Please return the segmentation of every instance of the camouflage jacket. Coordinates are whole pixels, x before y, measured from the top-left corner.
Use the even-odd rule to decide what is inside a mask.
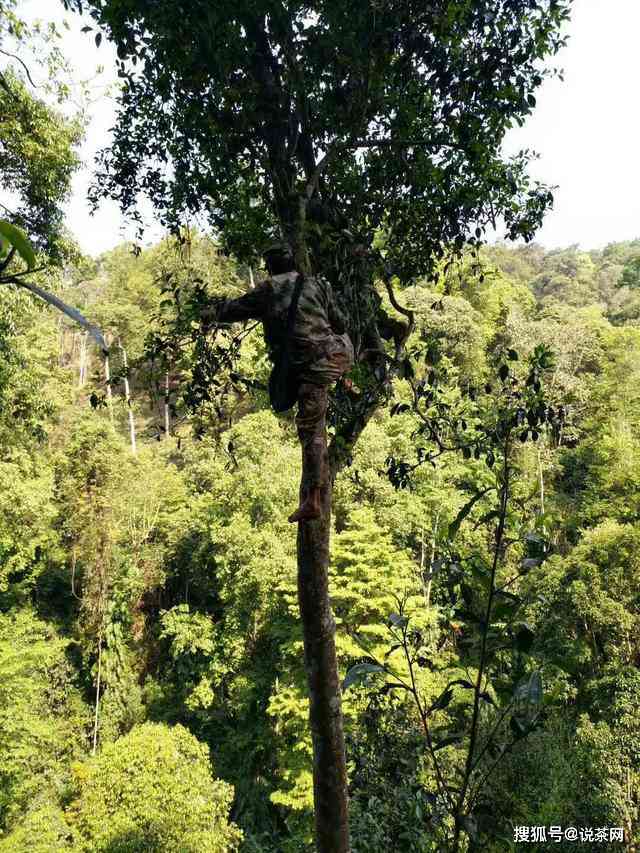
[[[213,322],[230,323],[254,319],[260,320],[263,325],[265,339],[272,360],[275,364],[284,356],[288,322],[288,314],[297,279],[297,273],[293,272],[268,278],[251,291],[239,298],[223,300],[213,306],[210,317]],[[346,330],[344,317],[336,304],[330,283],[321,277],[306,277],[303,283],[299,298],[289,346],[289,351],[294,365],[310,364],[322,352],[324,343],[335,334],[343,334]]]

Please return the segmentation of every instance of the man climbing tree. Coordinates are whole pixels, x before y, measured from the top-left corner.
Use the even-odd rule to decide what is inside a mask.
[[[177,231],[195,212],[204,213],[226,249],[244,262],[254,263],[267,243],[281,237],[291,246],[295,271],[306,278],[324,275],[341,301],[357,362],[368,378],[357,401],[343,408],[329,452],[329,476],[320,491],[320,516],[298,526],[299,595],[308,677],[313,748],[316,847],[322,853],[345,853],[349,848],[346,772],[340,698],[327,579],[332,481],[376,408],[386,399],[391,375],[409,370],[403,353],[401,321],[386,312],[376,282],[384,280],[392,306],[399,306],[392,288],[433,274],[444,255],[479,245],[487,229],[504,222],[507,238],[531,240],[552,200],[548,188],[527,181],[528,152],[506,159],[501,152],[505,132],[533,111],[536,92],[546,74],[541,64],[564,44],[560,30],[569,13],[570,0],[378,0],[356,4],[342,0],[235,0],[228,2],[157,0],[61,0],[67,8],[89,9],[99,30],[93,34],[99,45],[103,32],[115,42],[123,87],[113,144],[103,157],[93,196],[110,195],[132,214],[141,191],[149,196],[167,226]],[[383,340],[395,340],[394,352],[386,351]]]
[[[335,383],[353,364],[353,347],[346,330],[345,318],[336,304],[330,284],[322,278],[305,277],[295,272],[292,254],[288,246],[274,246],[265,253],[265,261],[271,277],[243,297],[216,304],[208,314],[212,323],[236,322],[254,318],[262,321],[267,344],[274,365],[269,384],[271,405],[276,412],[287,411],[298,401],[297,427],[302,450],[301,506],[288,518],[291,523],[319,518],[321,514],[320,492],[328,477],[326,422],[328,387]]]

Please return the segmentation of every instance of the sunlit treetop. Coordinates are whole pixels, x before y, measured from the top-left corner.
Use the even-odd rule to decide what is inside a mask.
[[[69,195],[72,176],[80,164],[76,149],[81,140],[83,129],[81,116],[67,117],[57,107],[71,94],[66,79],[67,66],[59,48],[59,34],[55,26],[36,22],[28,25],[17,13],[19,9],[15,0],[0,0],[0,187],[4,192],[0,206],[0,217],[23,229],[38,249],[46,250],[49,260],[59,261],[73,250],[69,237],[64,230],[62,205]]]
[[[379,0],[375,2],[251,0],[212,3],[207,0],[62,0],[65,7],[90,12],[96,23],[93,35],[99,45],[103,32],[117,44],[119,74],[123,85],[113,147],[103,154],[94,196],[113,196],[132,215],[140,193],[149,197],[167,225],[175,226],[198,213],[220,233],[225,246],[244,259],[255,259],[280,229],[293,243],[297,258],[318,267],[333,245],[330,236],[347,230],[356,244],[371,248],[376,232],[385,234],[387,260],[403,279],[429,273],[444,246],[478,242],[488,226],[501,218],[510,238],[531,238],[551,200],[548,188],[527,181],[528,152],[506,160],[499,151],[506,131],[532,113],[537,89],[550,70],[544,64],[563,45],[562,26],[569,16],[570,0],[433,0]]]

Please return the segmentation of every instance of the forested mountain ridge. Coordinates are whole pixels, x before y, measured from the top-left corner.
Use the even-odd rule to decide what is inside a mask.
[[[264,389],[268,368],[259,329],[250,331],[237,364],[220,366],[220,391],[194,409],[193,390],[205,380],[190,370],[188,328],[169,354],[154,350],[154,335],[202,293],[239,293],[251,287],[250,270],[236,267],[207,240],[194,235],[187,247],[164,243],[134,256],[127,245],[70,269],[52,286],[100,324],[112,343],[108,386],[103,359],[81,333],[18,293],[0,292],[0,431],[2,435],[0,535],[0,850],[144,850],[187,850],[300,851],[311,845],[311,758],[296,590],[294,533],[285,518],[296,501],[299,459],[292,420],[270,413]],[[514,375],[541,343],[554,354],[543,379],[550,407],[563,413],[559,427],[527,428],[514,457],[518,472],[509,518],[544,543],[544,559],[522,552],[500,557],[523,641],[498,658],[503,681],[518,684],[539,671],[545,689],[534,725],[488,768],[475,813],[483,849],[503,850],[516,825],[625,826],[630,845],[637,839],[640,539],[640,240],[592,252],[494,246],[451,266],[436,279],[398,291],[398,298],[416,313],[416,328],[409,346],[415,379],[432,385],[452,410],[472,388],[500,389],[503,351]],[[421,694],[433,703],[456,679],[460,684],[432,714],[441,741],[464,725],[469,709],[467,650],[482,589],[477,567],[493,549],[488,451],[450,450],[419,466],[432,449],[409,407],[413,385],[409,374],[386,406],[374,417],[336,486],[331,572],[339,660],[343,674],[357,663],[386,657],[400,602],[420,638],[417,673]],[[398,690],[382,689],[387,676],[374,670],[345,690],[354,851],[435,851],[448,822],[415,708]],[[454,776],[464,757],[459,737],[438,749],[443,772]],[[480,733],[493,728],[497,684],[480,719]],[[396,472],[414,468],[401,483]]]

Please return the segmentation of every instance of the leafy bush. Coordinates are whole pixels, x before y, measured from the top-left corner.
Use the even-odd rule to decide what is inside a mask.
[[[77,797],[70,807],[69,818],[80,851],[119,853],[176,853],[232,853],[237,850],[242,834],[227,818],[234,790],[227,783],[212,779],[207,748],[181,726],[171,727],[146,722],[104,749],[97,759],[75,768]]]

